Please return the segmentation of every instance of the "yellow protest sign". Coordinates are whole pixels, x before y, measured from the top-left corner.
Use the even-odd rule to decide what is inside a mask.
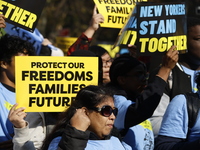
[[[56,46],[63,50],[63,51],[66,55],[69,48],[77,39],[77,37],[63,37],[59,36],[57,37],[56,38]]]
[[[148,0],[94,0],[94,1],[97,6],[99,13],[101,13],[104,17],[104,23],[101,24],[101,27],[119,28],[122,28],[123,26],[126,22],[128,18],[129,13],[131,13],[136,4],[136,2],[143,2]]]
[[[98,57],[54,57],[48,56],[44,57],[40,56],[15,56],[16,90],[16,100],[20,107],[26,107],[26,112],[59,112],[63,111],[70,106],[71,103],[74,99],[78,91],[88,85],[98,85]]]
[[[137,45],[137,55],[147,55],[161,54],[167,51],[171,46],[176,45],[180,53],[185,53],[187,48],[186,39],[187,39],[186,32],[186,7],[184,2],[180,2],[156,3],[142,2],[144,3],[138,3],[134,9],[129,17],[130,17],[123,27],[120,31],[114,46],[126,46],[129,44],[133,45]]]

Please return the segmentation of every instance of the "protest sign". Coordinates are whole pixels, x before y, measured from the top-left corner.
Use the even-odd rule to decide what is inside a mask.
[[[26,112],[59,112],[63,111],[70,106],[71,102],[74,100],[76,95],[78,91],[88,85],[98,85],[98,57],[69,57],[33,56],[16,56],[15,58],[16,88],[16,100],[20,107],[26,107]]]
[[[66,56],[67,54],[67,52],[70,46],[74,44],[72,43],[76,43],[74,42],[79,38],[75,37],[65,37],[60,36],[56,37],[56,46],[57,46],[61,49],[62,49],[65,54]]]
[[[124,25],[122,29],[121,29],[119,33],[116,41],[113,47],[114,49],[117,46],[127,47],[128,44],[134,45],[136,41],[137,31],[137,24],[136,20],[137,22],[136,15],[136,6],[130,15],[129,13],[129,17],[128,20]]]
[[[136,2],[148,1],[146,0],[94,0],[94,1],[97,6],[99,13],[101,13],[104,17],[104,23],[101,23],[101,27],[119,28],[121,29],[126,22],[129,14],[129,12],[130,14],[135,6]]]
[[[138,53],[141,54],[150,55],[156,53],[161,53],[167,51],[171,46],[176,45],[180,53],[185,53],[187,48],[186,43],[187,39],[186,34],[187,27],[186,18],[186,7],[184,2],[180,3],[156,3],[152,4],[152,3],[147,4],[143,3],[138,3],[137,8],[136,19],[137,17],[137,38],[138,36],[136,43],[138,51],[139,49]]]
[[[129,44],[137,46],[137,50],[138,55],[150,55],[156,53],[162,53],[168,50],[172,45],[176,45],[180,53],[185,53],[187,48],[186,43],[186,25],[187,27],[186,20],[186,7],[184,2],[180,3],[156,3],[142,2],[137,4],[129,18],[127,22],[121,30],[116,41],[115,46],[119,45],[123,46],[127,46]]]
[[[6,22],[13,24],[26,30],[33,32],[36,26],[42,11],[45,4],[46,0],[14,0],[16,1],[10,0],[0,0],[0,14],[3,14],[6,18]]]

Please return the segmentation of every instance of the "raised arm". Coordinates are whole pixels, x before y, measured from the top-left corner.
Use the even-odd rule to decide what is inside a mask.
[[[136,100],[136,103],[133,104],[129,106],[126,114],[125,121],[125,128],[127,128],[138,124],[151,117],[152,116],[154,111],[158,105],[163,94],[166,84],[167,79],[171,70],[176,64],[178,60],[178,51],[177,51],[175,46],[172,46],[169,50],[165,55],[163,61],[163,63],[156,76],[152,82],[147,85],[147,86],[142,93]]]
[[[90,22],[90,25],[89,26],[84,33],[88,38],[92,38],[96,30],[98,30],[99,26],[99,24],[104,22],[104,16],[103,18],[102,14],[97,13],[97,9],[96,4],[93,10],[93,13],[92,18]]]
[[[178,56],[179,53],[176,49],[175,51],[176,47],[177,46],[172,46],[168,51],[164,57],[162,65],[158,72],[157,76],[158,76],[164,80],[165,81],[167,81],[170,71],[174,68],[177,62],[179,57]]]
[[[81,35],[75,42],[68,50],[67,55],[69,56],[73,51],[78,50],[88,50],[90,44],[93,36],[96,31],[99,27],[99,24],[105,21],[104,20],[104,19],[102,15],[98,13],[97,14],[97,10],[96,5],[93,10],[93,13],[89,26]]]

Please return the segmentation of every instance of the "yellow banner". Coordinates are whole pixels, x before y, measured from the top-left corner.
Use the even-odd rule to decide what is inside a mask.
[[[77,37],[62,37],[58,36],[60,37],[56,37],[56,43],[57,47],[58,47],[63,50],[64,53],[66,54],[69,48],[77,39]]]
[[[70,106],[71,103],[74,99],[78,91],[88,85],[98,85],[98,57],[57,57],[45,56],[47,57],[39,56],[17,56],[15,57],[16,89],[16,100],[20,107],[26,107],[26,112],[59,112],[63,111]]]
[[[128,18],[129,13],[131,13],[136,4],[136,2],[143,2],[148,0],[94,0],[94,1],[97,6],[99,13],[101,13],[104,17],[104,23],[101,24],[101,27],[119,28],[121,29],[126,22]]]

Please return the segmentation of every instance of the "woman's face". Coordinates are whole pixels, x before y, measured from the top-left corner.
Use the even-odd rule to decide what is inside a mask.
[[[113,113],[108,117],[103,116],[100,112],[93,110],[88,110],[89,114],[88,117],[90,118],[91,122],[89,127],[88,130],[94,133],[101,139],[105,137],[107,135],[109,135],[112,129],[114,124],[115,116]],[[112,107],[113,109],[115,108],[114,105],[113,98],[111,97],[107,97],[105,101],[95,107],[97,107],[101,108],[105,105],[108,105]]]
[[[112,64],[112,60],[109,54],[107,53],[106,53],[101,56],[103,64],[103,83],[106,83],[110,82],[109,72],[111,64]]]

